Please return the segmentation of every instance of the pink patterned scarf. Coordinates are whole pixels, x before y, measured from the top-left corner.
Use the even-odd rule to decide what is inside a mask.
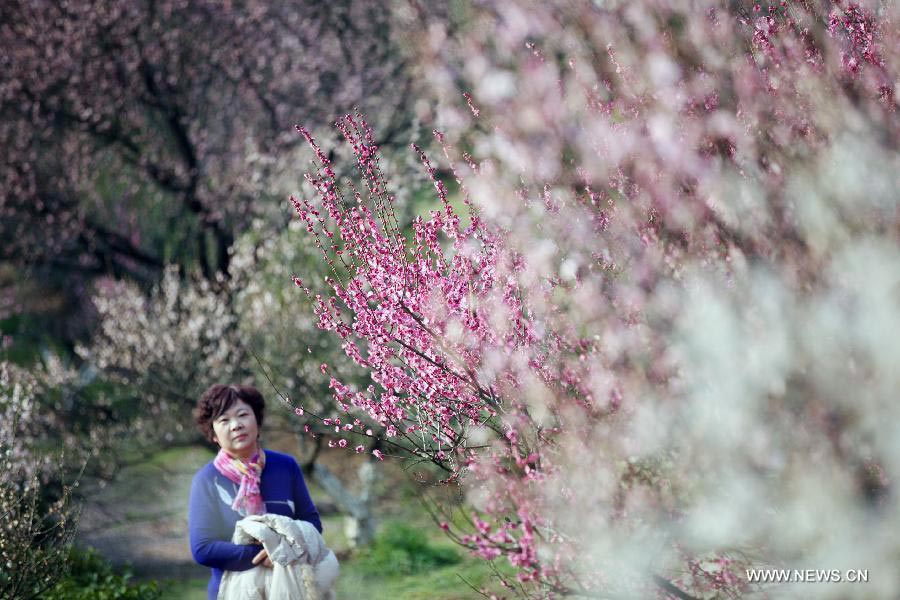
[[[214,461],[214,466],[223,475],[240,486],[232,505],[233,509],[243,516],[265,513],[265,505],[262,498],[259,486],[261,474],[265,464],[265,452],[260,448],[258,452],[254,454],[249,463],[230,456],[224,449],[220,449]]]

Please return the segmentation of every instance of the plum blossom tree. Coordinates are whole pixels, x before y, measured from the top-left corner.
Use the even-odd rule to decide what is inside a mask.
[[[380,116],[386,136],[397,135],[409,120],[401,92],[410,85],[401,68],[405,61],[394,44],[390,11],[365,2],[186,2],[163,0],[135,0],[64,3],[13,0],[0,6],[0,143],[4,148],[0,162],[0,262],[11,264],[20,276],[12,285],[21,285],[24,275],[67,298],[84,318],[92,278],[105,275],[137,281],[147,289],[160,279],[166,265],[176,263],[188,271],[199,269],[210,283],[230,271],[228,248],[256,217],[280,223],[285,215],[277,200],[289,191],[285,169],[297,140],[284,133],[299,114],[322,123],[332,118],[330,111],[362,106]],[[84,330],[69,339],[86,338]]]
[[[106,378],[140,394],[140,409],[133,417],[132,425],[135,435],[130,443],[147,442],[186,443],[197,435],[191,424],[191,410],[201,392],[214,383],[241,379],[249,373],[247,348],[238,338],[237,323],[226,292],[219,290],[199,275],[184,282],[174,266],[166,270],[160,283],[147,294],[134,283],[104,279],[96,281],[93,301],[99,316],[99,326],[90,343],[76,346],[81,359],[104,374]]]
[[[814,589],[823,598],[898,593],[896,528],[900,514],[892,483],[900,473],[900,455],[893,430],[900,324],[898,254],[896,65],[889,60],[899,41],[896,8],[888,4],[685,2],[631,3],[484,3],[467,14],[467,27],[450,35],[438,20],[422,36],[425,71],[445,100],[466,89],[463,102],[438,108],[446,132],[437,134],[455,181],[443,180],[423,154],[441,208],[415,223],[407,239],[392,212],[391,186],[380,170],[373,131],[357,114],[337,123],[357,159],[361,181],[344,181],[310,132],[299,129],[316,154],[317,168],[307,176],[310,193],[291,200],[330,270],[331,294],[320,294],[297,278],[323,328],[339,336],[346,354],[372,375],[367,388],[332,378],[335,402],[349,414],[333,423],[349,440],[376,435],[359,420],[362,414],[384,428],[384,449],[432,462],[466,487],[473,507],[467,523],[448,519],[441,526],[486,560],[505,556],[519,571],[510,587],[527,596],[733,597],[759,591],[745,570],[754,567],[865,569],[882,574],[864,590],[847,582]],[[788,585],[764,591],[778,595],[798,592]]]

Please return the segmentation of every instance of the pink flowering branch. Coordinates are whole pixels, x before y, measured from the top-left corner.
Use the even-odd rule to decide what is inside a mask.
[[[312,301],[321,328],[335,331],[344,341],[344,348],[350,358],[370,371],[383,390],[375,402],[373,388],[362,394],[333,379],[334,396],[340,405],[361,407],[392,434],[403,437],[439,465],[449,469],[465,440],[460,431],[467,423],[488,424],[500,404],[493,384],[485,384],[476,377],[480,351],[472,345],[449,344],[443,335],[450,320],[429,321],[424,315],[429,290],[441,295],[450,317],[484,341],[494,343],[492,332],[485,326],[486,312],[475,303],[488,298],[493,291],[493,272],[499,252],[496,237],[484,228],[471,206],[472,224],[460,232],[459,221],[448,200],[446,189],[423,152],[416,146],[444,207],[427,221],[418,218],[413,224],[413,239],[408,258],[405,241],[398,228],[370,129],[362,118],[348,115],[337,124],[355,154],[367,197],[351,187],[353,204],[346,202],[329,159],[305,128],[297,127],[316,153],[318,172],[305,177],[318,193],[321,204],[292,198],[292,202],[333,274],[327,281],[336,294],[329,302],[312,293],[299,278],[294,281]],[[452,241],[456,254],[448,259],[439,241],[440,235]],[[349,324],[333,300],[340,299],[354,318]],[[470,256],[461,250],[474,243],[476,248]],[[375,210],[370,211],[364,201],[369,200]],[[417,443],[410,435],[421,437]]]
[[[413,236],[408,248],[387,207],[392,202],[370,141],[372,137],[361,117],[345,116],[337,125],[354,151],[366,196],[349,186],[354,201],[347,202],[328,158],[306,129],[297,127],[317,155],[318,171],[305,177],[318,193],[317,201],[290,199],[333,274],[326,281],[335,295],[326,300],[295,277],[295,282],[312,302],[319,326],[340,336],[347,356],[370,372],[375,384],[362,393],[332,377],[335,402],[344,410],[361,410],[384,429],[385,435],[413,455],[438,465],[454,480],[466,471],[480,477],[486,474],[476,462],[476,451],[490,450],[493,468],[539,483],[554,467],[543,459],[543,448],[560,429],[534,423],[527,406],[509,394],[520,386],[514,372],[502,369],[494,378],[485,378],[485,363],[490,354],[523,354],[540,379],[561,395],[584,399],[588,397],[575,370],[566,369],[555,375],[552,366],[566,354],[583,354],[591,348],[589,342],[569,340],[558,330],[541,339],[513,274],[525,268],[520,256],[511,255],[502,244],[500,234],[488,228],[469,199],[470,224],[464,230],[449,200],[447,190],[423,150],[414,146],[430,176],[443,209],[412,223]],[[479,516],[471,517],[472,534],[457,536],[460,543],[487,559],[505,555],[521,570],[520,581],[541,581],[559,594],[576,589],[538,567],[536,543],[550,541],[546,520],[523,508],[516,518],[495,531]],[[498,453],[468,439],[472,428],[487,428],[501,445]],[[494,329],[490,317],[501,313],[511,325],[507,331]],[[498,268],[503,263],[514,265],[509,275],[498,277]],[[498,419],[501,413],[518,421],[515,427]],[[449,334],[453,328],[465,333],[454,338]],[[533,431],[533,438],[519,432]]]

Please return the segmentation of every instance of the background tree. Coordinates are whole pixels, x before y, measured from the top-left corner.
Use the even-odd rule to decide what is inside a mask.
[[[0,140],[6,149],[0,167],[0,203],[4,241],[1,258],[78,304],[90,293],[83,283],[101,274],[134,280],[146,286],[159,278],[166,263],[199,270],[210,283],[229,274],[229,247],[254,218],[279,219],[284,214],[282,203],[293,178],[285,179],[284,160],[297,142],[288,129],[299,114],[325,124],[339,111],[358,105],[370,108],[384,120],[386,136],[395,136],[409,119],[400,102],[409,83],[403,79],[402,62],[391,39],[390,12],[360,2],[270,4],[256,1],[232,3],[138,0],[107,3],[7,2],[1,9],[0,45],[5,49],[0,74]]]

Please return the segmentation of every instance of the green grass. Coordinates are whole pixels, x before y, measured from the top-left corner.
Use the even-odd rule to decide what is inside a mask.
[[[470,559],[455,565],[437,567],[412,575],[390,576],[374,576],[353,561],[343,564],[336,590],[339,599],[367,598],[373,600],[458,600],[483,597],[468,586],[465,580],[477,588],[487,586],[494,591],[500,586],[491,579],[491,570],[486,562]]]
[[[206,600],[207,596],[207,588],[208,578],[179,581],[161,582],[162,594],[159,600]]]
[[[364,572],[370,575],[383,576],[386,572],[395,575],[414,575],[427,572],[433,569],[458,564],[462,560],[457,548],[443,544],[434,544],[422,531],[406,523],[394,521],[384,527],[372,546],[359,552],[354,562]]]
[[[379,576],[370,574],[367,569],[360,567],[357,561],[351,560],[341,563],[341,574],[337,582],[336,595],[339,600],[355,600],[362,597],[371,600],[461,600],[482,597],[466,585],[463,578],[477,588],[486,586],[492,590],[499,591],[499,585],[491,579],[491,570],[486,562],[468,559],[458,564],[436,568],[415,575],[397,576]],[[160,600],[206,600],[207,578],[161,584],[162,594]]]
[[[41,595],[44,600],[159,600],[159,582],[140,582],[132,580],[131,568],[119,569],[115,568],[95,549],[82,550],[70,547],[68,555],[69,570],[66,576],[52,588]]]

